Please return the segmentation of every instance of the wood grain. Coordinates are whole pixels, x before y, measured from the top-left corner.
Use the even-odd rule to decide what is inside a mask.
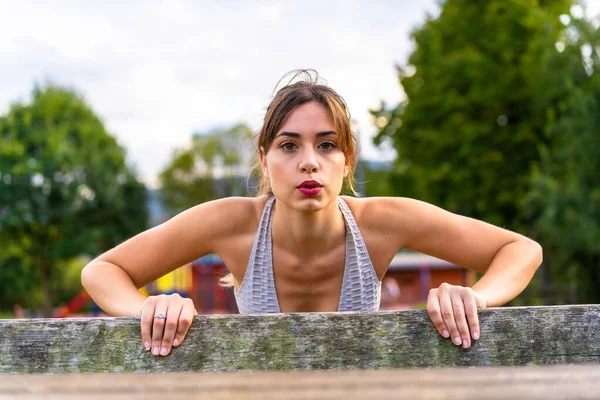
[[[144,400],[185,399],[256,399],[260,400],[283,399],[390,399],[394,398],[421,399],[538,399],[542,400],[565,399],[597,399],[600,392],[600,366],[563,365],[559,366],[450,368],[440,369],[325,371],[198,373],[104,374],[60,374],[56,375],[22,374],[0,374],[0,400],[30,400],[34,399],[55,400],[69,400],[74,399],[99,400],[134,399]]]
[[[197,316],[184,343],[167,357],[153,356],[142,347],[138,318],[0,320],[0,372],[7,373],[144,372],[266,371],[375,369],[474,366],[513,366],[563,364],[600,364],[600,305],[579,305],[573,306],[497,308],[480,310],[481,339],[465,350],[438,335],[425,311],[421,310],[369,313],[314,313],[298,314]]]

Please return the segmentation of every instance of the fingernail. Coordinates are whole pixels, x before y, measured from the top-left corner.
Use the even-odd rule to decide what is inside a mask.
[[[448,338],[450,335],[448,331],[446,330],[444,330],[442,334],[442,335],[444,338]]]
[[[161,351],[161,355],[167,355],[168,350],[167,349],[166,347],[162,347]]]
[[[462,342],[460,336],[459,338],[458,336],[453,339],[453,340],[456,345],[461,345]]]
[[[159,353],[158,347],[156,345],[153,349],[152,354],[154,355],[158,355]]]
[[[479,334],[476,330],[473,334],[473,338],[476,340],[480,339],[479,338]]]
[[[146,350],[150,350],[150,345],[149,341],[145,341],[144,344]]]
[[[179,344],[179,339],[177,338],[176,337],[173,343],[174,346],[178,346]]]
[[[462,346],[463,348],[467,348],[468,347],[468,343],[467,340],[463,340],[462,342]]]

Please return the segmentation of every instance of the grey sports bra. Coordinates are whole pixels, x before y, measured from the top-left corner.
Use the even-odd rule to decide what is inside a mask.
[[[265,313],[281,313],[276,293],[273,273],[272,256],[272,245],[271,226],[275,197],[270,197],[265,205],[254,241],[245,275],[238,290],[234,290],[236,300],[240,314]],[[337,311],[378,311],[381,293],[381,284],[375,272],[364,242],[354,218],[348,206],[342,198],[338,196],[338,204],[344,218],[346,228],[345,267],[341,295]]]

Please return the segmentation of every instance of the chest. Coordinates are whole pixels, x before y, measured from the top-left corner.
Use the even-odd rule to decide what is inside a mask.
[[[300,256],[292,254],[274,246],[272,250],[272,260],[274,281],[280,308],[282,312],[321,311],[336,311],[340,300],[345,269],[346,253],[344,243],[323,254],[312,254],[308,248],[306,253]]]
[[[288,252],[275,246],[272,249],[272,261],[274,277],[278,283],[294,285],[317,285],[321,282],[336,278],[343,275],[346,259],[345,246],[342,244],[331,249],[327,253],[321,254],[312,254],[308,248],[305,255],[295,255]]]

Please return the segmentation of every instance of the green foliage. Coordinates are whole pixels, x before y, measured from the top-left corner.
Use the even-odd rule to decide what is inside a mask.
[[[4,294],[13,289],[15,296],[23,292],[23,287],[31,287],[34,268],[40,280],[47,314],[52,306],[52,281],[61,278],[64,262],[82,254],[97,255],[147,227],[147,213],[145,205],[146,188],[135,177],[133,172],[125,164],[125,152],[105,129],[101,121],[77,94],[68,89],[49,85],[34,88],[31,104],[13,104],[7,115],[0,117],[0,242],[4,244],[0,251],[0,268],[23,278],[0,282]]]
[[[252,132],[246,124],[239,124],[227,129],[218,129],[202,134],[197,133],[193,135],[189,147],[175,152],[169,165],[161,172],[160,177],[162,188],[161,196],[165,206],[175,213],[204,202],[230,196],[240,196],[246,194],[245,178],[248,166],[252,157],[252,148],[251,144]]]
[[[569,14],[574,1],[556,0],[543,2],[522,0],[474,2],[466,0],[448,0],[440,3],[442,9],[439,18],[429,20],[412,34],[417,46],[406,67],[398,67],[399,80],[408,98],[394,108],[384,105],[372,112],[380,130],[374,143],[390,142],[399,154],[389,179],[392,194],[419,198],[452,211],[477,218],[524,233],[540,241],[545,249],[544,268],[521,298],[532,304],[554,299],[556,303],[573,298],[575,283],[582,291],[578,294],[581,301],[600,302],[600,176],[597,172],[600,155],[600,79],[598,75],[600,34],[593,23]]]
[[[12,310],[14,304],[20,304],[23,308],[38,307],[42,305],[38,301],[41,296],[32,296],[32,284],[35,282],[39,287],[39,274],[29,257],[25,253],[20,245],[16,243],[10,243],[0,248],[0,294],[0,309],[8,310]]]
[[[393,169],[384,164],[361,161],[359,163],[363,169],[363,175],[365,191],[365,196],[372,197],[393,195],[396,192],[392,186],[391,177],[394,173]]]
[[[410,67],[398,68],[400,82],[408,99],[394,108],[383,106],[372,114],[379,119],[381,129],[375,141],[391,140],[398,154],[397,166],[391,179],[399,194],[428,201],[455,212],[486,220],[499,225],[515,228],[523,226],[528,220],[521,213],[521,201],[529,191],[529,170],[539,160],[538,145],[545,140],[545,120],[535,107],[543,58],[547,52],[554,51],[554,43],[562,31],[558,16],[569,10],[570,1],[545,2],[543,6],[537,2],[521,0],[474,2],[467,0],[449,0],[442,3],[441,15],[436,19],[429,20],[412,34],[417,46],[409,59]]]
[[[600,177],[598,170],[600,155],[600,72],[600,58],[598,51],[600,44],[600,32],[588,21],[581,19],[572,19],[567,33],[560,39],[565,49],[560,53],[555,53],[548,61],[548,68],[558,68],[568,74],[568,79],[547,83],[546,87],[552,84],[552,91],[556,97],[555,106],[546,110],[547,118],[546,131],[550,141],[544,146],[540,146],[541,163],[533,172],[533,189],[528,198],[531,208],[540,209],[540,217],[537,226],[546,248],[546,253],[552,256],[550,265],[552,277],[566,283],[578,282],[583,300],[596,303],[600,301],[600,203]]]
[[[66,304],[76,296],[83,288],[81,284],[81,272],[85,266],[92,259],[87,256],[82,256],[62,261],[56,266],[61,272],[60,279],[53,279],[52,286],[55,298],[55,304]]]

